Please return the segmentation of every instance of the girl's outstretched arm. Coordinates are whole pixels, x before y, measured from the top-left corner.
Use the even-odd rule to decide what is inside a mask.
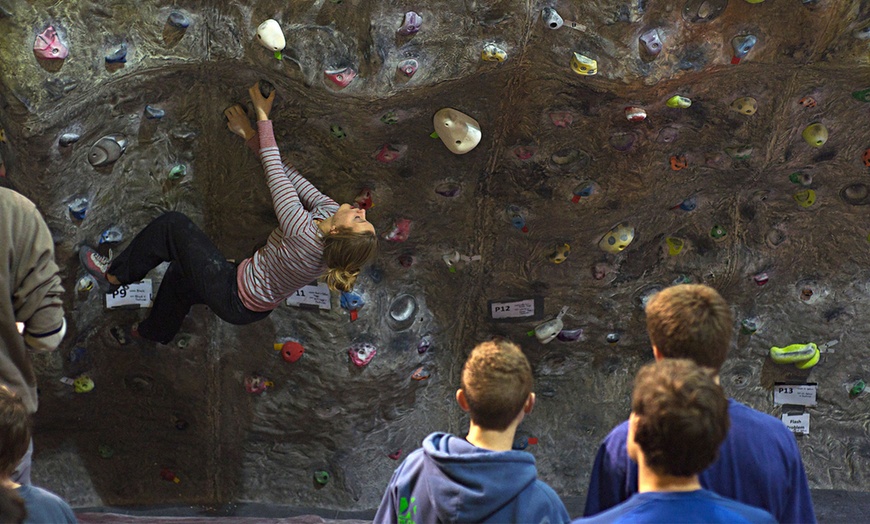
[[[259,155],[265,172],[267,184],[271,193],[274,209],[281,228],[285,235],[296,235],[314,226],[311,215],[303,206],[295,186],[286,175],[278,148],[274,136],[272,123],[269,119],[269,113],[275,95],[273,91],[268,98],[263,98],[256,83],[249,91],[257,114],[257,123],[259,142]]]

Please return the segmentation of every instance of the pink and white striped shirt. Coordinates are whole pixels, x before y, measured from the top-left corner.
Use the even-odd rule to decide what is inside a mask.
[[[288,164],[283,163],[275,140],[271,121],[258,121],[259,153],[279,225],[270,235],[266,244],[251,257],[242,261],[237,270],[237,282],[240,298],[245,307],[253,311],[269,311],[278,307],[285,298],[322,275],[328,268],[322,263],[323,249],[320,231],[313,219],[326,219],[338,210],[338,203],[321,193],[294,168]],[[252,149],[257,150],[256,136],[247,142]]]

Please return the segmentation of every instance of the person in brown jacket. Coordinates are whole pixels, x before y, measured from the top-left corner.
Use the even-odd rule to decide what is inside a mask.
[[[38,405],[36,379],[28,350],[51,351],[58,347],[66,331],[62,299],[63,289],[54,256],[54,242],[46,224],[33,202],[11,190],[0,187],[0,251],[4,263],[0,265],[0,384],[4,384],[21,397],[29,414],[35,413]],[[30,484],[32,441],[28,450],[11,478],[19,484]]]

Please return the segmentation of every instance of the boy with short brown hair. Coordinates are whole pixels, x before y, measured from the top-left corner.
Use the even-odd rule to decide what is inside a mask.
[[[24,401],[7,387],[0,385],[0,485],[13,490],[23,499],[27,515],[25,524],[50,522],[59,524],[76,523],[75,516],[67,503],[51,492],[35,486],[18,484],[11,479],[16,466],[27,451],[31,436],[31,422]]]
[[[720,449],[719,458],[699,476],[703,487],[724,497],[767,510],[781,523],[815,523],[816,519],[805,471],[795,437],[780,420],[729,398],[728,409],[730,429]],[[655,294],[646,306],[647,324],[655,359],[685,358],[714,371],[718,383],[718,374],[730,348],[734,328],[732,315],[727,303],[714,289],[703,285],[676,285]],[[599,447],[590,478],[584,516],[592,516],[626,500],[638,491],[638,467],[629,457],[626,450],[629,428],[627,420],[614,428]]]
[[[445,433],[433,433],[424,440],[423,447],[410,454],[396,470],[386,491],[374,521],[378,523],[491,522],[566,522],[570,520],[564,505],[552,489],[537,478],[535,458],[528,452],[512,450],[516,429],[526,414],[530,413],[535,403],[531,366],[519,347],[507,340],[494,340],[480,343],[469,355],[462,372],[461,387],[455,395],[460,407],[472,416],[466,439]]]
[[[638,464],[639,472],[638,478],[639,492],[620,504],[602,513],[574,522],[585,524],[630,522],[637,524],[668,522],[696,522],[729,524],[738,523],[775,524],[775,519],[766,511],[723,497],[702,488],[698,475],[714,461],[729,429],[728,401],[709,370],[685,359],[667,359],[644,366],[636,375],[627,442],[627,454]]]

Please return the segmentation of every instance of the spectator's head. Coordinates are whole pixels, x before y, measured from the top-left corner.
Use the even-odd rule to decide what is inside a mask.
[[[8,479],[13,473],[16,467],[27,451],[31,436],[31,424],[29,415],[22,399],[8,388],[0,384],[0,475]]]
[[[627,450],[630,457],[638,463],[640,453],[645,465],[657,475],[688,477],[699,474],[717,459],[719,447],[729,430],[728,402],[721,387],[715,381],[711,371],[685,359],[665,359],[642,367],[636,377],[632,400],[632,413],[630,417]]]
[[[699,365],[712,368],[718,372],[725,360],[730,347],[733,328],[733,317],[727,304],[717,291],[707,286],[686,284],[667,288],[655,295],[646,306],[647,330],[657,358],[683,358],[692,360]]]
[[[22,524],[25,520],[27,514],[24,500],[18,494],[15,489],[0,486],[0,524]]]
[[[505,431],[521,415],[529,413],[534,405],[535,398],[532,392],[533,382],[531,367],[528,360],[519,347],[508,340],[496,339],[479,344],[474,348],[466,361],[462,372],[461,387],[457,394],[457,400],[462,408],[470,413],[472,423],[486,430]]]

